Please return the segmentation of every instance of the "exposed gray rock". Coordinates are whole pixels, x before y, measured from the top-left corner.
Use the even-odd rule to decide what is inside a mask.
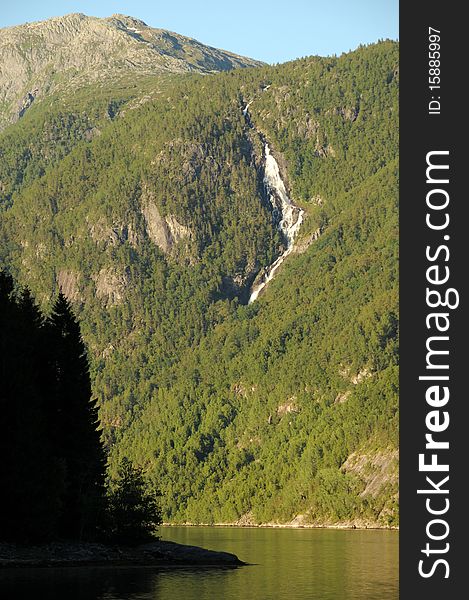
[[[344,472],[351,472],[356,474],[365,482],[365,488],[360,495],[364,496],[370,495],[376,497],[386,484],[397,484],[398,480],[398,469],[399,451],[392,449],[379,451],[355,452],[350,455],[341,467]]]
[[[118,272],[110,268],[105,268],[100,270],[98,274],[94,277],[96,288],[96,295],[108,306],[119,304],[123,300],[127,286],[130,284],[130,271],[127,267],[120,272]]]
[[[139,227],[134,218],[129,216],[128,222],[117,221],[112,223],[103,218],[99,219],[94,222],[89,224],[89,232],[92,239],[97,243],[106,247],[119,245],[128,242],[132,247],[137,248],[142,241],[142,234]]]
[[[147,233],[149,237],[165,254],[170,253],[181,240],[192,238],[192,233],[190,229],[178,222],[175,216],[171,215],[162,217],[156,205],[153,201],[148,201],[141,210],[145,220]]]
[[[82,298],[81,297],[79,287],[79,281],[80,275],[78,272],[65,269],[61,269],[57,274],[57,284],[60,290],[66,297],[70,301],[76,301]]]
[[[321,227],[317,229],[298,241],[293,250],[294,253],[302,254],[316,241],[318,240],[322,233]]]
[[[278,406],[276,411],[278,416],[281,417],[287,414],[294,413],[298,413],[299,409],[295,402],[296,398],[292,397],[288,399],[288,401]]]
[[[230,70],[238,67],[259,66],[260,62],[202,44],[196,40],[166,30],[149,27],[142,21],[123,15],[114,15],[108,18],[89,17],[82,14],[71,14],[43,21],[0,29],[0,129],[22,116],[32,103],[58,90],[73,89],[91,83],[101,83],[106,80],[116,80],[118,76],[133,74],[149,75],[161,73],[209,72]]]
[[[38,91],[37,87],[34,91],[30,92],[28,92],[24,98],[20,101],[18,114],[18,118],[21,118],[29,107],[31,106],[34,101]]]

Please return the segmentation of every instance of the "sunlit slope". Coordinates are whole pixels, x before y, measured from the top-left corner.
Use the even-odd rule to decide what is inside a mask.
[[[0,230],[0,258],[46,307],[60,287],[68,295],[79,315],[92,359],[92,372],[112,468],[124,453],[143,465],[164,492],[165,519],[192,522],[252,521],[393,524],[397,521],[397,258],[398,44],[385,42],[336,58],[307,58],[275,67],[260,67],[213,75],[172,75],[138,80],[134,89],[112,83],[96,101],[91,93],[34,108],[0,136],[1,162],[12,166],[1,173],[3,200]],[[265,140],[273,150],[291,199],[306,212],[293,250],[255,303],[245,306],[256,274],[284,251],[285,244],[272,219],[263,184]],[[252,129],[241,111],[249,101]]]

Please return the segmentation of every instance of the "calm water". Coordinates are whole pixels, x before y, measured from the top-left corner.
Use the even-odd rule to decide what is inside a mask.
[[[110,568],[33,569],[0,571],[0,597],[10,600],[21,598],[35,598],[74,600],[319,600],[398,600],[398,533],[391,531],[261,529],[182,527],[161,529],[162,538],[213,549],[230,551],[252,565],[234,570],[200,569]]]

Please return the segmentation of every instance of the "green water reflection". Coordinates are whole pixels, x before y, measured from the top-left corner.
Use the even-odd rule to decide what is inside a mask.
[[[77,600],[242,600],[398,600],[398,533],[393,531],[257,529],[225,528],[161,528],[164,539],[232,552],[253,565],[234,570],[201,569],[110,568],[38,569],[0,571],[0,596],[7,598],[39,598]]]

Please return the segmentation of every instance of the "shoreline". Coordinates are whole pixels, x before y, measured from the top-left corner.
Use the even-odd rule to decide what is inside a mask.
[[[156,541],[136,546],[115,545],[87,542],[55,542],[32,545],[23,545],[15,543],[0,543],[0,573],[5,569],[28,568],[97,567],[115,566],[124,567],[140,566],[170,568],[234,568],[247,565],[234,554],[222,551],[209,550],[198,546],[187,545],[165,540]]]
[[[171,528],[174,527],[181,527],[228,528],[236,528],[245,529],[249,528],[282,529],[322,529],[358,531],[372,530],[377,531],[399,531],[399,526],[382,526],[374,524],[367,525],[349,524],[296,524],[288,523],[284,524],[270,523],[255,524],[251,523],[188,523],[162,523],[161,527]]]

